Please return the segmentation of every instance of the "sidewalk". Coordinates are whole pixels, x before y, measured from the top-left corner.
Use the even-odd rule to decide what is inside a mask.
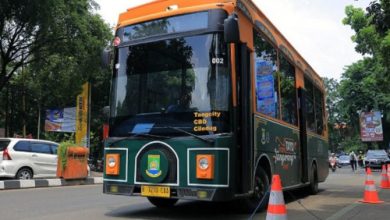
[[[21,180],[1,180],[0,183],[0,190],[18,189],[27,188],[50,187],[66,186],[81,185],[85,185],[102,184],[103,180],[102,173],[96,172],[91,172],[90,177],[89,175],[86,179],[66,180],[58,178],[41,179]]]

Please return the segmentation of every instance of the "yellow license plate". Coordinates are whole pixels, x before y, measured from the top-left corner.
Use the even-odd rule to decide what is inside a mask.
[[[161,197],[168,198],[170,197],[170,187],[154,186],[141,186],[141,196]]]

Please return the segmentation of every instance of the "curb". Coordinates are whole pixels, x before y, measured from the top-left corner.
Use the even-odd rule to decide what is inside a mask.
[[[62,179],[44,179],[22,180],[8,180],[0,181],[0,190],[16,189],[31,188],[53,187],[65,186],[84,185],[102,184],[103,182],[103,178],[101,177],[89,177],[85,179],[66,180]]]

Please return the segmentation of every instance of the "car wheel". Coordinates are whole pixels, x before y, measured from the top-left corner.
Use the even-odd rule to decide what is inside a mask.
[[[178,200],[179,199],[165,198],[148,197],[147,198],[151,204],[152,203],[155,206],[159,208],[169,208],[174,206]]]
[[[28,168],[21,168],[17,173],[15,177],[17,179],[31,179],[33,178],[33,174],[31,170]]]

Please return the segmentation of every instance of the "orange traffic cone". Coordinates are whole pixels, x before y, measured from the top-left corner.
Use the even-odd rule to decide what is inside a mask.
[[[381,183],[380,187],[384,189],[390,189],[390,187],[388,175],[386,171],[386,165],[382,165],[381,181]]]
[[[359,202],[376,204],[381,203],[383,203],[383,201],[380,201],[375,187],[375,183],[372,177],[371,169],[368,166],[367,170],[366,175],[365,187],[364,196],[363,200],[359,200]]]
[[[287,220],[287,215],[286,208],[283,195],[281,182],[280,177],[279,175],[273,175],[272,181],[272,185],[270,195],[268,207],[267,212],[266,220]]]
[[[389,187],[390,185],[390,164],[387,164],[387,174],[389,182],[388,180]]]

